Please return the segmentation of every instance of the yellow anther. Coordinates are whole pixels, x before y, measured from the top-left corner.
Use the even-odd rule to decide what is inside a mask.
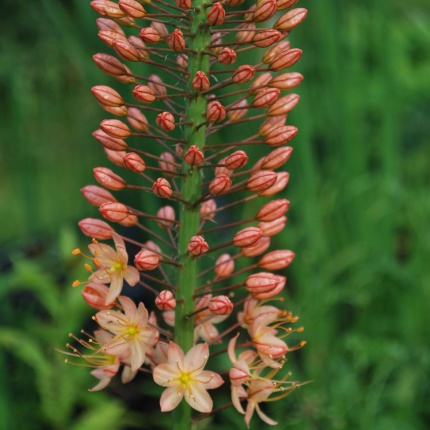
[[[72,251],[72,255],[77,255],[81,253],[80,249],[78,248],[77,248]]]
[[[79,280],[75,280],[72,285],[72,287],[76,287],[80,285],[81,282]]]
[[[92,266],[87,263],[84,265],[84,266],[87,271],[92,272]]]

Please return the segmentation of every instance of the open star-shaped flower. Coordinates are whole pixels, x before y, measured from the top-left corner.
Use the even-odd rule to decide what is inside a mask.
[[[153,373],[154,381],[158,384],[167,388],[163,393],[160,400],[161,410],[164,412],[173,410],[181,401],[184,398],[191,407],[203,413],[208,413],[212,411],[213,401],[206,390],[219,387],[224,382],[220,376],[214,372],[203,370],[209,356],[209,348],[206,343],[198,344],[191,348],[189,352],[185,355],[182,349],[171,341],[168,348],[168,362],[159,365],[155,367]]]

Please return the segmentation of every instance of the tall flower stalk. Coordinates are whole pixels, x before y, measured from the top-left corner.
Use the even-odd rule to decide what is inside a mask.
[[[293,251],[271,249],[271,239],[285,227],[289,201],[280,195],[288,183],[289,175],[282,170],[293,150],[287,144],[296,136],[297,128],[286,124],[287,114],[298,104],[299,96],[291,92],[304,79],[300,73],[288,70],[300,59],[301,50],[290,46],[287,36],[306,16],[307,10],[293,7],[297,0],[259,0],[256,4],[238,0],[215,1],[195,0],[106,1],[96,0],[90,4],[101,17],[97,19],[99,37],[112,51],[93,55],[99,69],[128,86],[121,94],[109,86],[101,85],[92,88],[93,95],[107,112],[124,119],[104,119],[93,135],[103,146],[108,158],[115,166],[133,172],[122,176],[107,167],[96,167],[93,172],[98,185],[88,185],[81,190],[85,198],[98,208],[103,219],[87,218],[78,223],[83,233],[92,238],[86,268],[91,272],[88,281],[75,281],[74,286],[83,285],[82,294],[87,303],[98,311],[94,317],[100,328],[92,335],[85,333],[85,339],[75,338],[68,354],[84,359],[94,368],[93,375],[101,381],[93,389],[103,389],[123,366],[122,382],[128,383],[140,371],[151,374],[155,383],[165,388],[160,401],[161,411],[174,411],[171,428],[189,430],[192,422],[230,406],[244,415],[248,427],[254,411],[268,424],[276,423],[261,410],[261,403],[282,398],[301,385],[282,369],[288,353],[305,344],[287,345],[284,337],[303,330],[292,325],[298,320],[291,312],[274,306],[282,303],[281,293],[287,283],[283,271],[294,259]],[[153,302],[136,304],[123,293],[124,282],[153,294]],[[138,193],[152,193],[159,202],[159,207],[122,200],[120,190]],[[210,391],[230,380],[230,399],[214,407]],[[224,377],[211,370],[211,354],[229,353],[230,368],[217,369]],[[260,200],[258,213],[248,219],[240,219],[241,206],[254,199]],[[100,242],[113,239],[115,248]],[[246,63],[255,58],[262,60],[254,64]],[[192,409],[201,414],[192,416]]]

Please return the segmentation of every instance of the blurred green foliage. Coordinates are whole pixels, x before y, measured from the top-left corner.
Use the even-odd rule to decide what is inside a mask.
[[[305,23],[291,35],[292,45],[304,49],[303,57],[294,69],[303,73],[306,79],[298,90],[302,99],[288,121],[300,127],[289,166],[291,177],[286,196],[293,202],[288,225],[278,242],[279,247],[296,250],[297,258],[288,271],[288,303],[306,329],[303,336],[310,344],[290,359],[296,379],[314,381],[293,394],[287,401],[268,405],[266,411],[290,429],[320,430],[373,429],[425,430],[430,426],[429,386],[430,348],[426,331],[430,324],[430,274],[427,259],[430,254],[430,200],[428,196],[430,152],[430,6],[426,0],[385,0],[317,1],[303,0],[299,3],[310,11]],[[76,247],[76,239],[64,232],[79,219],[97,213],[80,197],[79,188],[92,181],[91,168],[105,163],[103,151],[90,135],[104,116],[88,90],[94,84],[110,82],[91,61],[92,54],[106,49],[96,37],[95,15],[84,0],[30,2],[6,0],[1,17],[0,104],[0,242],[3,270],[0,276],[1,319],[0,344],[0,415],[4,429],[120,429],[126,425],[124,402],[103,394],[89,394],[85,391],[93,383],[86,370],[67,367],[51,348],[65,344],[68,331],[79,331],[87,317],[78,293],[67,286],[77,275],[74,265],[61,249]],[[42,260],[25,258],[22,251],[38,237],[48,244]],[[225,411],[219,417],[237,428],[243,428],[242,417]],[[32,418],[30,427],[22,420],[25,414]]]

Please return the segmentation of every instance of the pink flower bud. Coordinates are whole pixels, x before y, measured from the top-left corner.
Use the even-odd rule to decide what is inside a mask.
[[[220,63],[226,65],[235,63],[237,57],[236,53],[233,49],[226,47],[221,52],[218,56],[217,58]]]
[[[245,284],[246,289],[252,294],[259,293],[267,293],[275,289],[279,282],[277,275],[269,272],[260,272],[251,275],[246,279]]]
[[[229,373],[229,378],[233,386],[240,386],[247,380],[250,375],[249,368],[247,364],[246,365],[243,361],[239,361],[235,363],[234,363],[232,368],[230,368]]]
[[[112,308],[115,304],[115,300],[108,304],[105,304],[107,297],[109,293],[109,287],[103,284],[92,282],[86,284],[82,292],[82,295],[86,303],[93,308],[100,310],[106,310]]]
[[[124,156],[123,161],[124,167],[129,170],[138,173],[140,173],[144,171],[146,167],[146,165],[144,161],[137,153],[131,152]]]
[[[229,254],[225,253],[220,255],[216,261],[214,269],[217,278],[220,278],[228,276],[234,271],[234,261]]]
[[[257,32],[252,39],[252,42],[254,46],[265,48],[271,45],[279,40],[282,34],[278,31],[273,29],[267,29],[269,30],[265,30]]]
[[[180,8],[184,10],[187,10],[191,8],[191,0],[175,0],[175,4]]]
[[[210,25],[215,26],[219,26],[223,24],[225,20],[225,16],[226,14],[224,9],[221,3],[216,1],[210,9],[208,13],[207,20]]]
[[[126,116],[128,111],[127,107],[125,106],[114,107],[102,104],[103,103],[99,103],[102,108],[107,112],[112,114],[116,116]]]
[[[185,40],[184,40],[182,31],[178,29],[175,29],[172,33],[167,39],[167,43],[170,48],[176,52],[180,52],[184,51],[185,47]]]
[[[278,146],[283,145],[293,139],[296,135],[298,131],[297,127],[286,125],[272,130],[264,136],[264,141],[267,145],[272,146]]]
[[[117,39],[112,42],[112,47],[118,55],[122,59],[134,62],[139,62],[142,58],[141,54],[130,42]]]
[[[192,85],[193,89],[197,92],[203,92],[208,90],[210,86],[210,84],[209,80],[205,74],[205,73],[201,71],[197,71],[196,75],[192,81]]]
[[[167,177],[173,177],[175,172],[177,171],[177,169],[175,165],[175,159],[173,155],[169,152],[164,152],[160,154],[160,155],[158,163],[161,169],[164,171],[164,175]]]
[[[253,66],[249,65],[242,65],[237,68],[233,74],[232,79],[233,82],[237,84],[242,84],[247,82],[251,80],[253,77],[255,73],[255,69]]]
[[[111,238],[113,230],[111,226],[105,222],[101,220],[93,218],[86,218],[81,220],[78,224],[82,232],[87,236],[92,237],[99,240],[106,240]]]
[[[295,256],[295,253],[289,250],[276,250],[278,251],[273,251],[269,253],[264,256],[259,260],[258,265],[264,269],[273,271],[274,270],[280,270],[285,268],[290,265]]]
[[[117,139],[110,136],[100,129],[97,130],[93,132],[93,136],[106,148],[115,151],[122,151],[128,149],[128,147],[126,143],[121,139]]]
[[[262,236],[260,239],[254,246],[241,249],[241,254],[245,256],[246,257],[254,257],[260,255],[266,251],[269,248],[270,244],[270,237],[266,236]]]
[[[279,172],[277,178],[276,182],[270,187],[267,189],[259,193],[260,196],[264,197],[268,196],[272,196],[277,193],[281,191],[285,188],[288,183],[289,179],[289,173],[287,172]]]
[[[249,191],[256,192],[260,192],[271,187],[276,181],[277,177],[277,173],[269,170],[261,170],[251,175],[251,177],[247,180],[246,187]]]
[[[103,217],[109,220],[109,221],[118,222],[125,220],[129,215],[129,210],[124,204],[117,202],[113,202],[111,203],[105,203],[100,206],[99,210]]]
[[[259,134],[263,136],[267,135],[270,132],[282,126],[284,126],[286,121],[287,117],[286,115],[279,115],[281,116],[276,116],[267,118],[261,125],[259,129]]]
[[[256,227],[248,227],[243,229],[234,235],[233,240],[233,245],[239,248],[243,248],[250,247],[256,244],[257,241],[261,238],[262,234],[261,230]]]
[[[119,167],[124,167],[123,163],[123,159],[127,152],[123,151],[113,151],[105,147],[104,151],[109,161],[110,161]]]
[[[288,211],[290,202],[286,199],[276,199],[278,200],[273,200],[266,204],[262,206],[258,213],[257,212],[256,219],[259,221],[265,222],[272,221],[284,215]]]
[[[140,60],[146,60],[149,58],[149,54],[146,48],[146,46],[142,39],[139,38],[135,36],[129,36],[128,38],[128,42],[137,50],[140,56]]]
[[[248,104],[246,99],[241,99],[231,105],[229,109],[230,109],[228,113],[228,117],[230,121],[237,121],[245,117],[248,112]]]
[[[114,19],[123,17],[125,15],[123,11],[119,8],[117,4],[111,1],[101,0],[90,1],[91,8],[98,13],[103,16]]]
[[[262,169],[268,169],[273,170],[277,168],[282,166],[290,157],[293,151],[293,147],[280,147],[282,148],[277,148],[269,153],[266,157],[263,158],[260,167]],[[275,118],[277,117],[272,117]]]
[[[286,283],[286,277],[278,275],[274,275],[278,278],[278,283],[272,290],[259,292],[253,294],[253,298],[257,299],[258,300],[262,300],[267,299],[273,297],[283,291],[284,288]]]
[[[214,102],[209,102],[207,106],[207,118],[210,123],[215,123],[220,122],[224,120],[226,116],[226,109],[222,106],[220,102],[216,101],[212,101]]]
[[[272,76],[270,72],[266,72],[261,74],[254,80],[250,86],[250,94],[259,94],[257,93],[266,87],[267,87],[267,83],[272,79]]]
[[[148,122],[146,117],[139,109],[134,107],[130,107],[129,109],[128,107],[128,114],[127,119],[130,124],[136,131],[140,131],[144,133],[148,131]]]
[[[197,166],[201,164],[204,160],[204,155],[202,151],[195,145],[191,145],[189,149],[186,152],[184,156],[184,160],[188,165],[193,166]]]
[[[165,230],[168,230],[174,227],[174,223],[172,222],[166,221],[169,220],[174,221],[175,219],[175,212],[173,207],[168,205],[160,208],[157,213],[157,217],[162,218],[165,220],[160,220],[157,222],[160,227]]]
[[[119,176],[117,175],[109,169],[104,167],[95,167],[93,171],[95,179],[102,185],[109,189],[116,190],[120,190],[126,188],[127,186],[126,182]]]
[[[92,93],[97,100],[103,105],[115,107],[119,107],[124,105],[124,101],[118,92],[111,88],[107,86],[103,85],[98,85],[100,86],[95,86],[91,88]]]
[[[149,76],[149,79],[153,82],[149,82],[148,85],[152,90],[156,96],[157,97],[163,97],[167,95],[166,87],[165,86],[162,80],[158,75],[153,74]]]
[[[190,253],[195,256],[201,255],[205,253],[209,250],[209,247],[207,243],[203,238],[202,236],[193,236],[190,240],[188,244],[187,248]]]
[[[144,103],[148,103],[149,104],[153,102],[156,98],[154,92],[149,86],[145,85],[138,85],[132,90],[132,94],[135,99]]]
[[[227,157],[224,162],[225,166],[228,170],[235,170],[243,168],[247,163],[249,158],[245,151],[241,150],[239,150],[234,152]]]
[[[276,116],[283,115],[291,111],[299,102],[300,96],[296,94],[289,94],[283,97],[282,97],[273,105],[268,109],[267,114],[269,116]]]
[[[177,57],[176,61],[178,65],[184,69],[186,69],[188,66],[188,56],[185,54],[178,54]]]
[[[210,40],[212,45],[212,53],[215,55],[217,55],[221,53],[223,48],[220,46],[216,46],[222,44],[222,34],[220,33],[212,33]]]
[[[283,216],[280,217],[272,221],[266,222],[261,222],[257,225],[261,230],[263,235],[266,236],[273,236],[277,234],[283,230],[287,221],[287,217]]]
[[[171,197],[172,193],[172,189],[170,183],[164,178],[159,178],[153,183],[152,188],[153,193],[156,195],[163,198],[167,198]]]
[[[297,8],[291,10],[287,12],[278,19],[274,25],[274,28],[279,30],[286,31],[290,31],[297,26],[305,19],[307,14],[307,10],[303,8]]]
[[[118,40],[122,41],[127,42],[127,40],[123,32],[119,32],[112,30],[100,30],[98,34],[99,38],[109,47],[113,47],[113,42]]]
[[[212,297],[210,301],[209,302],[208,307],[212,314],[217,315],[228,315],[232,313],[233,309],[233,305],[229,298],[227,296],[223,295],[219,295],[219,296]]]
[[[142,249],[139,253],[135,255],[134,262],[135,267],[139,270],[146,271],[153,270],[157,268],[160,262],[160,256],[152,251],[146,249]]]
[[[163,112],[159,114],[158,114],[156,118],[156,122],[159,127],[165,131],[169,132],[173,131],[175,127],[175,123],[174,116],[169,112]]]
[[[269,70],[280,71],[290,67],[296,63],[300,58],[302,54],[302,50],[295,48],[287,51],[283,51],[278,53],[272,60],[268,66]]]
[[[262,22],[267,20],[274,16],[277,10],[277,5],[276,0],[262,0],[257,7],[257,8],[252,17],[253,22]]]
[[[93,56],[93,59],[97,66],[104,72],[108,74],[113,76],[117,76],[126,75],[128,72],[126,67],[116,58],[110,55],[102,53],[98,53]]]
[[[224,174],[219,174],[221,175],[218,175],[210,182],[209,187],[210,193],[217,196],[223,194],[227,193],[231,188],[232,184],[232,182],[228,175]]]
[[[248,23],[246,24],[242,24],[237,27],[241,30],[236,33],[236,42],[243,44],[250,43],[255,34],[256,26],[254,23]]]
[[[118,3],[119,8],[126,14],[130,17],[132,18],[139,19],[143,18],[146,14],[146,12],[142,5],[138,2],[134,0],[119,0]]]
[[[134,215],[128,215],[122,220],[118,221],[118,223],[126,227],[129,227],[134,226],[138,224],[138,220],[136,216]]]
[[[267,88],[258,92],[253,101],[252,102],[252,106],[258,108],[266,108],[274,104],[278,99],[280,95],[280,90],[276,88]]]
[[[224,175],[222,174],[229,176],[229,177],[231,176],[233,172],[225,167],[224,165],[226,158],[226,157],[220,159],[218,164],[219,164],[215,169],[214,174],[215,172],[215,176]]]
[[[163,311],[167,311],[175,309],[176,305],[176,301],[174,297],[172,292],[167,290],[162,290],[158,295],[155,300],[155,304],[157,308]]]
[[[108,191],[103,188],[99,187],[95,185],[88,185],[80,189],[84,197],[88,202],[97,207],[104,203],[109,202],[117,202],[116,198]]]
[[[144,243],[144,246],[152,251],[153,251],[158,254],[161,254],[161,250],[159,246],[155,243],[152,241],[148,241]]]
[[[151,27],[144,27],[146,28],[142,28],[139,34],[139,37],[146,43],[153,44],[159,42],[160,38],[160,35],[157,30]]]
[[[212,220],[215,216],[215,211],[217,207],[214,199],[210,199],[203,202],[200,207],[200,217],[201,221],[208,221]]]
[[[100,31],[107,30],[115,31],[116,32],[125,36],[125,34],[121,27],[114,21],[110,19],[102,18],[97,18],[96,21],[97,26]]]
[[[119,120],[113,119],[106,119],[101,122],[100,126],[103,131],[108,135],[114,138],[119,139],[124,139],[128,137],[132,134],[128,126]]]
[[[282,41],[271,48],[263,55],[262,62],[266,64],[270,63],[277,54],[281,52],[286,51],[290,48],[290,42],[288,41]]]
[[[277,76],[273,78],[269,81],[268,86],[276,88],[283,90],[288,90],[297,87],[301,83],[303,79],[303,75],[297,72],[288,72]]]
[[[256,4],[252,4],[249,8],[245,13],[243,16],[244,17],[244,21],[251,21],[254,13],[256,11],[257,7],[260,3],[260,1],[264,1],[262,0],[259,1],[258,0]]]
[[[278,7],[278,11],[287,9],[296,4],[298,0],[277,0]]]

